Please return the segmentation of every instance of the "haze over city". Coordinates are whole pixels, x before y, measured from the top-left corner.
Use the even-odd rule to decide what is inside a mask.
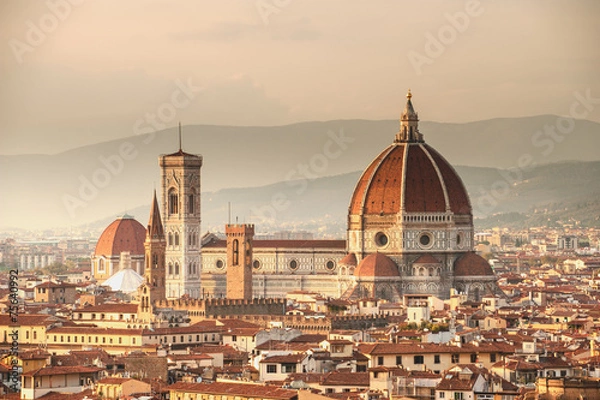
[[[458,122],[548,114],[567,115],[576,91],[589,94],[597,106],[600,89],[597,67],[600,63],[598,46],[600,5],[595,1],[501,1],[492,2],[460,1],[398,2],[298,1],[98,1],[46,2],[26,2],[17,0],[1,2],[0,59],[0,154],[52,154],[85,145],[131,136],[150,128],[173,127],[178,120],[190,124],[245,125],[279,125],[303,121],[349,119],[397,119],[407,88],[418,94],[420,111],[429,121]],[[171,99],[174,91],[187,84],[194,96],[173,114],[151,125],[146,116]],[[594,110],[585,119],[600,121],[600,112]]]

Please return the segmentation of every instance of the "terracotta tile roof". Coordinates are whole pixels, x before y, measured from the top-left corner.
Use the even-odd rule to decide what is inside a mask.
[[[350,253],[345,256],[339,261],[339,264],[341,264],[349,266],[355,266],[357,265],[357,261],[356,257],[354,253]]]
[[[325,334],[303,334],[294,338],[289,341],[291,343],[300,343],[298,342],[307,343],[312,343],[317,344],[327,339],[327,335]]]
[[[468,252],[455,261],[454,266],[454,276],[493,276],[494,272],[488,262],[482,257],[473,252]]]
[[[369,372],[336,372],[338,371],[326,374],[321,384],[324,386],[344,386],[365,387],[369,387]]]
[[[429,254],[424,254],[418,258],[412,263],[415,264],[440,264],[440,261],[431,255]]]
[[[297,353],[295,354],[281,355],[277,355],[269,356],[260,361],[261,364],[271,364],[292,363],[296,364],[299,363],[307,357],[307,354],[303,353]]]
[[[55,375],[78,374],[84,374],[95,373],[103,370],[102,368],[89,366],[47,366],[36,370],[25,372],[24,371],[23,376],[44,376]]]
[[[466,375],[458,373],[446,373],[443,378],[437,386],[435,390],[443,390],[466,391],[472,391],[479,374],[475,373],[470,375]]]
[[[25,326],[45,326],[47,327],[54,323],[65,321],[63,319],[46,314],[20,314],[18,318],[18,325]],[[0,315],[0,325],[14,325],[9,314],[4,313]]]
[[[382,253],[376,252],[369,255],[362,260],[354,272],[354,275],[358,277],[398,277],[399,275],[398,267],[394,261]]]
[[[297,399],[298,395],[297,391],[293,390],[284,389],[275,386],[248,384],[219,382],[211,383],[187,383],[179,382],[172,385],[168,386],[169,390],[190,393],[195,393],[219,395],[255,397],[267,399],[284,400],[292,400]]]
[[[34,287],[35,288],[72,288],[79,287],[79,285],[65,282],[46,281],[39,284]]]

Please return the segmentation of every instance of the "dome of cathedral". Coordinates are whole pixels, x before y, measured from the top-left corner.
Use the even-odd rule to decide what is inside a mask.
[[[494,276],[495,274],[488,262],[482,257],[473,252],[468,252],[455,261],[454,266],[454,274],[456,277],[479,276]]]
[[[97,243],[94,254],[96,256],[108,256],[119,255],[123,252],[130,252],[131,255],[144,255],[144,242],[146,234],[146,228],[130,215],[125,215],[118,218],[109,225],[102,233]]]
[[[448,210],[456,214],[471,214],[471,207],[468,195],[460,178],[451,165],[435,150],[430,146],[424,143],[407,143],[395,142],[378,155],[363,173],[355,188],[350,205],[350,214],[375,215],[398,214],[402,210],[411,213],[429,213],[436,212],[443,213]]]
[[[393,260],[383,254],[376,252],[378,253],[373,253],[365,257],[359,264],[354,273],[355,276],[360,277],[399,277],[399,272],[397,266]]]
[[[450,211],[455,214],[471,215],[471,207],[468,195],[460,178],[452,166],[434,149],[425,143],[422,135],[418,130],[418,116],[412,105],[409,91],[407,105],[402,115],[400,131],[396,136],[396,140],[375,158],[362,174],[354,190],[349,209],[350,215],[393,215],[403,211],[409,213],[443,213]]]

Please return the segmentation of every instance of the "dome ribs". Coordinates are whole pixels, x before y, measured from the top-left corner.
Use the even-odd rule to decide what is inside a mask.
[[[427,150],[435,161],[442,175],[445,184],[449,199],[451,211],[456,214],[471,214],[472,210],[467,192],[461,179],[452,166],[433,148],[425,144]]]
[[[405,210],[408,212],[445,212],[445,206],[444,191],[440,182],[435,168],[427,155],[419,145],[411,145],[406,166],[406,174],[407,178],[405,192]]]

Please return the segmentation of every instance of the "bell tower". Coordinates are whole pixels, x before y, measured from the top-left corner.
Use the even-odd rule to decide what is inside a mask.
[[[252,271],[254,224],[229,224],[226,225],[227,247],[227,299],[239,299],[252,300]]]
[[[190,154],[183,151],[181,147],[181,125],[179,125],[179,149],[176,153],[159,156],[159,162],[161,173],[162,205],[164,218],[164,232],[166,239],[166,298],[175,299],[185,295],[194,298],[198,298],[200,293],[201,256],[200,242],[201,212],[201,205],[200,198],[201,188],[200,179],[203,156]]]

